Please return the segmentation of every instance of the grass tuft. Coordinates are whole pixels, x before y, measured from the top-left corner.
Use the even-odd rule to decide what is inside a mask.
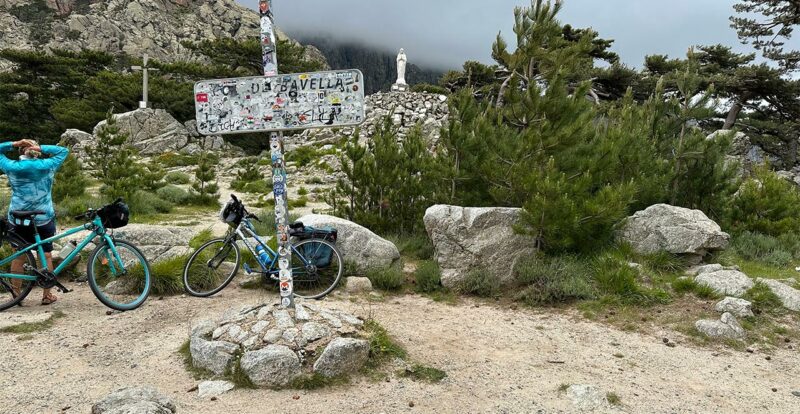
[[[370,280],[373,286],[379,290],[388,291],[398,291],[403,285],[405,281],[405,276],[402,270],[402,263],[398,263],[386,268],[375,268],[367,270],[366,275]]]
[[[439,369],[419,364],[415,364],[410,367],[405,369],[400,375],[405,378],[409,378],[415,381],[422,381],[430,383],[438,383],[447,377],[447,373]]]
[[[570,256],[559,256],[555,257],[536,257],[522,260],[515,266],[514,275],[522,290],[514,298],[530,306],[550,305],[588,299],[592,299],[595,295],[590,279],[590,268],[585,262],[576,257]]]
[[[613,392],[607,392],[606,397],[607,401],[612,405],[616,406],[620,406],[622,403],[621,397],[617,394]]]
[[[464,280],[459,285],[458,290],[460,293],[472,295],[480,297],[496,297],[500,292],[499,282],[493,277],[489,271],[483,268],[470,270]]]
[[[767,285],[761,282],[758,282],[742,297],[752,303],[752,309],[755,314],[770,314],[779,315],[785,312],[782,301],[776,294],[771,291]]]
[[[414,274],[415,281],[416,283],[415,290],[420,293],[433,293],[443,290],[441,282],[441,272],[437,263],[433,261],[425,261],[418,264],[417,268]]]
[[[0,333],[23,334],[27,334],[44,331],[52,327],[57,319],[65,317],[65,314],[61,311],[54,311],[48,319],[38,322],[26,323],[5,327],[0,329]]]

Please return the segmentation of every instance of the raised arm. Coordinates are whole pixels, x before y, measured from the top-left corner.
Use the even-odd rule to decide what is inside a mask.
[[[65,147],[54,145],[44,145],[40,147],[42,154],[46,154],[52,157],[42,160],[48,168],[53,169],[58,169],[63,163],[66,159],[69,153],[69,149]]]
[[[0,170],[6,172],[10,165],[11,161],[5,154],[10,151],[16,147],[17,142],[8,141],[0,143]]]

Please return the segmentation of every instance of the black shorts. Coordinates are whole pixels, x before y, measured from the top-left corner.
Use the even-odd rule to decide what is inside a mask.
[[[36,242],[35,238],[34,227],[30,226],[13,225],[12,230],[13,232],[30,245]],[[51,220],[49,223],[36,227],[41,239],[44,240],[56,235],[56,225],[55,220]],[[44,252],[48,253],[53,251],[53,243],[46,243],[42,245]]]

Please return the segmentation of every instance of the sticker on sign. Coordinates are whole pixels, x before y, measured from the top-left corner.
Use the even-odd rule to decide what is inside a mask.
[[[204,135],[209,135],[269,131],[279,131],[350,126],[361,124],[365,117],[365,109],[363,75],[359,70],[340,70],[299,74],[281,75],[273,77],[252,77],[201,81],[195,84],[196,119],[198,131]]]

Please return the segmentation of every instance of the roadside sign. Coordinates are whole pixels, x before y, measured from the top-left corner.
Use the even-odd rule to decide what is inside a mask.
[[[196,110],[197,129],[201,134],[206,135],[270,131],[274,132],[318,128],[329,128],[360,125],[365,119],[365,107],[363,74],[358,70],[339,70],[331,71],[282,75],[271,77],[253,77],[200,81],[194,87]]]

